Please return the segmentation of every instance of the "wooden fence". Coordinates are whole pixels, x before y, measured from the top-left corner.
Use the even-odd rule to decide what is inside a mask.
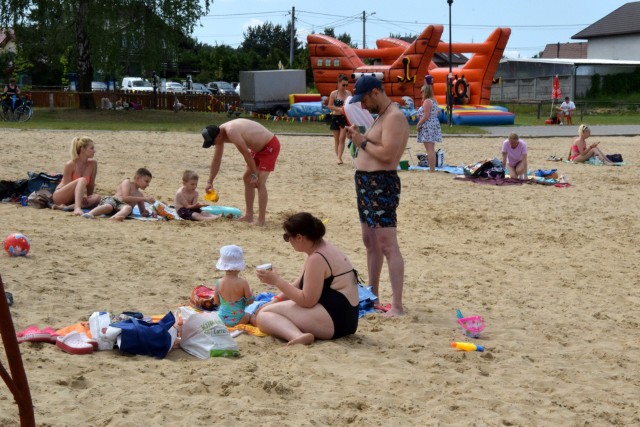
[[[135,93],[131,94],[115,91],[106,91],[102,92],[91,92],[97,108],[101,108],[103,98],[108,98],[113,105],[120,99],[124,102],[140,104],[146,109],[163,109],[172,110],[176,98],[188,111],[215,112],[221,112],[238,109],[240,105],[239,97],[231,95],[216,95],[160,93]],[[30,91],[34,107],[51,108],[79,108],[79,92],[51,91]]]

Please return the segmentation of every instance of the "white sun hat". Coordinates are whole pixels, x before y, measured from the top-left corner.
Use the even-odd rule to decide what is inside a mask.
[[[245,263],[242,248],[236,245],[228,245],[220,248],[220,257],[216,264],[216,269],[224,271],[227,271],[231,270],[236,271],[241,271],[245,269]]]

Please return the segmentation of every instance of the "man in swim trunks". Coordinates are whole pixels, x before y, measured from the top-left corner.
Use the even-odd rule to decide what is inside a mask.
[[[399,204],[401,185],[397,172],[397,167],[407,145],[409,134],[409,126],[406,117],[384,92],[381,82],[372,76],[363,76],[356,81],[354,95],[350,102],[361,102],[362,107],[379,116],[365,135],[361,135],[357,126],[351,126],[348,130],[349,135],[358,150],[355,160],[356,170],[355,178],[358,208],[363,239],[367,252],[369,282],[375,295],[379,296],[379,282],[384,259],[387,261],[392,291],[392,299],[391,308],[386,312],[387,316],[404,315],[402,300],[404,273],[404,263],[397,239],[396,210]]]
[[[218,126],[212,125],[208,126],[201,132],[204,139],[203,148],[214,146],[214,152],[211,164],[209,177],[205,191],[213,189],[213,182],[219,172],[224,149],[224,143],[232,143],[244,158],[247,166],[243,176],[246,207],[245,214],[239,219],[253,224],[254,220],[253,210],[256,188],[258,195],[258,217],[255,225],[263,226],[265,222],[268,195],[266,183],[270,173],[274,170],[276,161],[280,150],[280,144],[276,136],[260,124],[248,119],[238,118]]]

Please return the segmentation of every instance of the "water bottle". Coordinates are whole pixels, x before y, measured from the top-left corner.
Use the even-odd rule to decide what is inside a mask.
[[[444,165],[444,152],[440,149],[439,148],[436,152],[436,167],[443,167]]]

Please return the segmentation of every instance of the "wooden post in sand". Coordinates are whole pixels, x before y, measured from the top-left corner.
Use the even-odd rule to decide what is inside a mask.
[[[0,333],[4,346],[8,362],[11,375],[5,370],[4,366],[0,362],[0,376],[7,385],[14,397],[19,409],[20,421],[21,426],[26,427],[36,427],[32,401],[29,386],[24,368],[8,303],[6,298],[1,276],[0,277]]]

